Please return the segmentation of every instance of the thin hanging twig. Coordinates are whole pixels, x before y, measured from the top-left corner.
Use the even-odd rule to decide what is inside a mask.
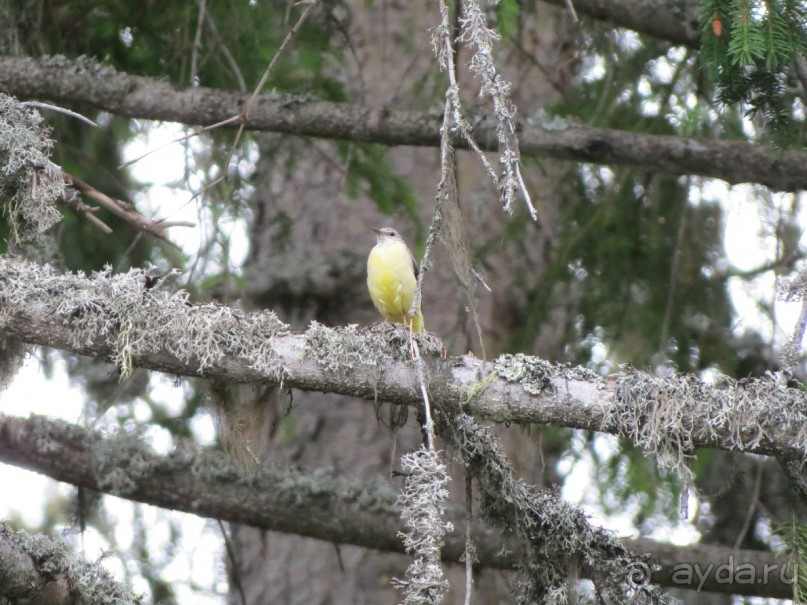
[[[201,40],[202,32],[206,15],[206,0],[198,0],[199,11],[197,21],[195,35],[191,53],[190,85],[195,87],[199,85],[198,66],[198,56],[202,45]]]
[[[464,554],[465,572],[465,588],[464,605],[471,605],[471,601],[473,585],[473,565],[476,560],[476,550],[472,536],[473,508],[473,479],[470,474],[466,474],[465,481],[465,496],[466,508],[465,531],[465,550]]]

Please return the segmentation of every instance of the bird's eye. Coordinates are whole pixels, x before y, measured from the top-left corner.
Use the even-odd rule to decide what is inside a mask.
[[[391,229],[388,231],[388,235],[392,237],[395,237],[397,235],[395,231]]]

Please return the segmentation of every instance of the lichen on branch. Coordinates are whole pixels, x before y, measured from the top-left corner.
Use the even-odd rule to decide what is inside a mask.
[[[0,200],[0,212],[8,221],[12,242],[17,243],[31,239],[42,233],[60,220],[61,215],[56,206],[56,201],[65,194],[65,185],[59,168],[49,160],[50,150],[53,143],[43,119],[37,111],[0,92]]]
[[[397,502],[405,528],[399,535],[403,540],[406,551],[415,557],[407,570],[405,580],[395,580],[395,585],[404,591],[404,605],[427,605],[440,603],[444,594],[448,589],[448,583],[444,576],[441,565],[441,551],[445,533],[453,530],[453,524],[444,520],[449,493],[445,486],[451,478],[438,452],[421,447],[418,451],[405,454],[401,457],[401,467],[405,480]]]
[[[719,377],[715,384],[708,384],[694,375],[657,376],[628,368],[619,375],[613,405],[608,407],[604,422],[615,424],[618,433],[625,436],[655,459],[660,468],[675,473],[686,487],[692,483],[693,475],[688,464],[696,447],[705,443],[720,443],[725,448],[742,452],[755,450],[764,444],[787,436],[791,449],[807,452],[807,399],[803,391],[789,387],[784,376],[771,374],[760,379],[735,380],[725,376]]]
[[[142,598],[114,579],[111,574],[97,563],[93,564],[74,554],[64,543],[43,535],[33,535],[13,529],[5,523],[0,523],[0,553],[5,564],[16,572],[3,577],[0,601],[22,603],[89,603],[101,605],[135,605],[143,602]]]
[[[72,347],[81,349],[96,346],[117,365],[122,380],[130,375],[135,365],[135,359],[145,355],[166,353],[194,367],[200,376],[216,363],[229,358],[243,359],[250,367],[280,382],[285,371],[272,346],[272,336],[287,332],[287,327],[270,311],[248,313],[215,303],[191,304],[187,291],[170,291],[164,287],[167,277],[154,277],[149,270],[134,269],[122,274],[113,274],[109,267],[88,277],[78,273],[60,273],[50,265],[29,263],[7,257],[0,257],[0,330],[18,314],[54,318],[71,328]]]

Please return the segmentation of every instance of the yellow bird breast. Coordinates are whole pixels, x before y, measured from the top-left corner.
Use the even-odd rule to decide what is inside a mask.
[[[378,244],[372,249],[368,258],[368,287],[373,303],[384,318],[390,321],[408,324],[409,320],[407,314],[412,304],[416,288],[416,280],[413,267],[413,260],[409,250],[404,243],[394,243],[390,244]],[[418,311],[413,322],[413,330],[422,331],[422,318]]]

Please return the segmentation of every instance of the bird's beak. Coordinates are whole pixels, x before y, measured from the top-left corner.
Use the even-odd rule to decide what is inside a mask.
[[[377,234],[380,234],[384,231],[380,228],[371,228],[371,230]]]

